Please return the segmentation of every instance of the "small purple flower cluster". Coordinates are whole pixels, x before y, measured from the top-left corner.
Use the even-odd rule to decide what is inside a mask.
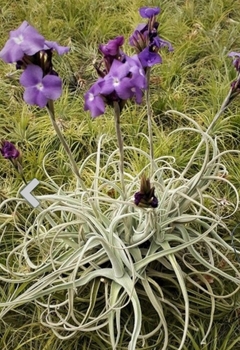
[[[24,183],[27,184],[26,180],[23,173],[22,162],[21,152],[16,148],[14,144],[6,140],[2,140],[1,142],[0,140],[0,152],[5,159],[9,160],[17,172],[21,177]]]
[[[141,63],[144,68],[151,67],[156,64],[162,63],[162,59],[158,52],[162,47],[168,47],[169,51],[173,51],[173,47],[169,42],[164,40],[159,37],[157,32],[159,24],[156,20],[156,16],[160,13],[160,8],[157,7],[153,8],[143,7],[138,10],[142,18],[148,18],[148,22],[139,24],[132,35],[129,40],[130,45],[134,47],[137,53]]]
[[[3,157],[6,159],[12,160],[18,158],[20,155],[20,153],[12,143],[8,141],[4,140],[5,141],[1,141],[0,144],[1,146],[0,151]]]
[[[139,10],[141,17],[150,19],[147,24],[140,24],[134,32],[130,39],[130,45],[135,47],[137,54],[130,57],[123,53],[120,47],[124,44],[124,39],[121,35],[110,41],[105,45],[100,45],[99,50],[103,57],[99,65],[95,65],[99,78],[96,82],[85,95],[85,101],[84,110],[89,110],[93,118],[104,114],[106,105],[112,106],[114,102],[117,102],[121,111],[127,99],[134,98],[137,104],[142,103],[143,90],[147,89],[147,81],[145,73],[145,68],[161,62],[161,58],[158,52],[161,47],[168,46],[169,50],[173,50],[171,44],[158,37],[157,32],[158,24],[155,20],[156,16],[161,10],[158,8],[152,8],[144,7]],[[102,70],[102,64],[104,67]]]
[[[99,64],[95,65],[99,78],[96,82],[85,95],[85,101],[84,110],[90,110],[92,117],[96,117],[104,113],[106,104],[112,106],[115,101],[119,103],[120,108],[124,106],[125,101],[130,98],[135,98],[136,102],[140,104],[142,100],[142,90],[147,88],[147,83],[145,73],[137,55],[130,57],[123,53],[120,48],[123,44],[124,40],[123,36],[119,36],[114,39],[109,41],[106,45],[100,45],[99,50],[103,56],[103,58]]]
[[[20,78],[20,82],[25,89],[23,98],[28,104],[37,105],[42,108],[47,105],[48,100],[54,100],[60,97],[62,90],[62,81],[58,76],[57,72],[53,70],[52,59],[52,54],[53,50],[57,51],[59,55],[69,52],[69,48],[58,45],[56,42],[48,41],[34,28],[26,21],[24,21],[17,30],[11,31],[9,40],[6,43],[4,47],[0,52],[0,57],[7,63],[16,63],[16,69],[25,69]]]

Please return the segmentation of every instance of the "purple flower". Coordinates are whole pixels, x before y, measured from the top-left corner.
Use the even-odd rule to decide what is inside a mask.
[[[146,89],[147,87],[147,81],[146,77],[145,72],[139,58],[137,54],[136,54],[131,57],[126,56],[126,60],[130,66],[130,70],[129,71],[131,74],[131,80],[133,84],[142,89]]]
[[[129,57],[126,58],[130,66],[130,75],[129,80],[130,78],[131,87],[130,92],[131,90],[131,95],[128,97],[135,97],[135,99],[136,103],[140,104],[142,101],[143,93],[143,89],[147,89],[147,81],[144,69],[139,59],[137,53],[135,56]]]
[[[131,57],[126,56],[126,61],[127,62],[123,63],[117,60],[114,60],[108,75],[107,73],[100,85],[101,89],[101,94],[107,96],[113,93],[120,99],[126,100],[135,96],[137,103],[141,103],[142,97],[142,89],[146,89],[147,83],[145,73],[141,64],[136,54],[135,56]]]
[[[119,36],[111,40],[109,40],[107,44],[101,44],[99,47],[99,49],[104,56],[115,56],[119,54],[119,50],[122,45],[123,45],[124,41],[124,37],[123,36]]]
[[[100,82],[104,79],[99,79],[89,90],[84,96],[85,101],[84,108],[85,111],[89,110],[90,111],[93,118],[97,117],[103,114],[104,114],[105,109],[105,105],[103,100],[101,96],[100,95],[100,89],[99,82]]]
[[[130,66],[127,62],[123,63],[119,61],[114,59],[111,68],[109,72],[104,78],[100,85],[101,87],[101,94],[105,95],[109,95],[115,91],[119,98],[124,100],[129,98],[131,94],[130,91],[132,84],[131,80],[127,77],[130,72]]]
[[[150,18],[159,14],[160,12],[160,8],[158,7],[151,8],[147,7],[143,7],[139,9],[139,12],[142,18]]]
[[[164,47],[168,47],[169,52],[174,50],[170,42],[167,41],[157,36],[153,38],[151,45],[154,46],[155,46],[160,49]]]
[[[15,159],[19,157],[20,155],[20,153],[11,142],[7,141],[2,141],[1,144],[2,148],[1,146],[0,151],[1,153],[5,159]]]
[[[96,117],[104,113],[105,109],[105,104],[112,105],[114,101],[117,101],[122,107],[127,99],[135,97],[136,102],[140,104],[142,100],[143,93],[142,90],[147,88],[147,82],[145,73],[137,55],[131,57],[125,56],[125,62],[114,59],[108,74],[98,80],[85,95],[85,99],[84,110],[90,110],[92,117]]]
[[[40,108],[45,107],[49,99],[54,100],[58,99],[62,92],[62,84],[61,80],[58,76],[50,74],[43,76],[43,72],[41,68],[32,64],[27,66],[27,67],[22,74],[20,78],[20,83],[25,87],[25,91],[23,97],[26,102],[31,105],[38,105]]]
[[[140,15],[144,18],[148,18],[147,24],[139,24],[132,35],[129,40],[130,45],[134,46],[135,49],[139,56],[139,58],[144,68],[149,67],[159,63],[162,63],[162,59],[158,52],[160,49],[166,46],[168,47],[169,51],[173,51],[173,47],[168,41],[161,39],[158,35],[158,31],[159,23],[155,21],[155,16],[160,13],[160,8],[156,7],[153,8],[143,7],[139,9]]]
[[[22,59],[25,54],[30,56],[43,49],[45,40],[43,36],[38,33],[36,29],[29,25],[27,21],[24,21],[18,29],[10,32],[10,39],[6,43],[2,50],[0,52],[0,57],[7,63],[11,63],[16,62]]]
[[[235,68],[238,71],[236,72],[240,72],[240,53],[236,52],[230,52],[228,55],[228,56],[233,58],[233,64]]]
[[[240,57],[240,53],[236,52],[231,52],[227,55],[230,57]]]
[[[151,67],[156,64],[161,63],[162,63],[162,59],[160,55],[158,53],[149,51],[149,49],[147,46],[143,51],[138,54],[139,59],[141,63],[144,68],[147,67]]]

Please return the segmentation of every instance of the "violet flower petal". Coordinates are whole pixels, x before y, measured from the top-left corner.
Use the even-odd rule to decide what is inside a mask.
[[[136,192],[134,195],[134,201],[135,205],[139,205],[140,202],[143,197],[143,194],[140,192]]]
[[[154,52],[150,52],[148,47],[138,54],[138,56],[139,58],[143,67],[150,67],[156,64],[161,63],[162,63],[162,59],[160,55],[159,54]]]
[[[104,102],[102,98],[99,94],[100,94],[100,85],[103,80],[101,77],[89,90],[84,96],[85,101],[84,108],[85,111],[89,110],[93,118],[97,117],[105,113],[105,106]]]
[[[31,105],[37,105],[41,108],[45,107],[47,103],[48,100],[46,96],[44,96],[44,95],[41,90],[40,90],[36,87],[29,87],[25,89],[23,97],[25,102]]]
[[[56,75],[48,74],[42,79],[43,89],[42,91],[45,96],[49,99],[54,100],[58,99],[61,96],[62,92],[62,83],[61,79],[57,76]]]
[[[20,84],[25,87],[31,87],[36,85],[41,82],[43,77],[43,73],[42,69],[38,66],[33,64],[31,64],[27,66],[27,67],[23,72],[20,78]]]
[[[170,42],[167,41],[160,38],[161,37],[156,36],[153,40],[152,45],[154,45],[159,48],[165,47],[169,47],[168,48],[169,51],[173,51],[174,50],[173,47]]]
[[[26,89],[23,96],[24,100],[31,105],[37,105],[41,108],[45,107],[47,103],[48,99],[57,100],[55,99],[59,98],[62,92],[62,83],[60,78],[55,75],[49,74],[43,77],[43,73],[42,69],[38,66],[32,64],[27,66],[27,67],[22,74],[20,78],[20,82]]]
[[[58,43],[53,41],[50,41],[46,40],[44,44],[44,48],[45,50],[52,49],[56,51],[60,55],[62,55],[69,52],[70,48],[68,47],[58,45]]]
[[[126,59],[130,66],[130,72],[132,76],[131,78],[135,85],[140,88],[142,89],[146,89],[147,87],[147,81],[146,77],[145,72],[137,54],[134,55],[130,57],[127,56]]]
[[[0,151],[1,153],[5,159],[15,159],[19,157],[20,153],[12,143],[8,141],[5,140],[0,143],[1,146]]]
[[[141,67],[142,69],[142,65],[139,59],[138,54],[135,54],[132,56],[131,57],[126,55],[126,60],[129,64],[131,67],[138,66],[139,68]]]
[[[147,35],[148,31],[148,25],[145,23],[140,23],[135,29],[133,33],[130,37],[129,39],[129,43],[131,46],[135,46],[142,34],[145,36]]]
[[[121,81],[121,83],[115,87],[115,90],[119,98],[123,99],[121,100],[126,100],[132,97],[132,91],[131,89],[133,86],[130,78],[123,78]]]
[[[159,14],[160,12],[160,8],[158,7],[143,7],[139,9],[139,12],[142,18],[150,18]]]
[[[126,77],[129,72],[130,67],[128,63],[129,62],[122,63],[121,61],[114,59],[109,72],[108,75],[110,75],[119,78],[120,80],[125,77]]]
[[[147,87],[147,80],[143,68],[140,68],[137,66],[133,67],[131,67],[130,71],[132,74],[131,80],[133,84],[137,87],[141,88],[142,89],[146,89]]]
[[[144,23],[140,23],[140,25],[139,23],[135,29],[135,31],[137,31],[141,33],[145,33],[143,32],[148,31],[148,24]]]
[[[115,89],[115,86],[120,83],[119,79],[115,78],[114,78],[111,76],[106,76],[103,81],[101,85],[101,94],[104,95],[108,95],[112,93]]]
[[[228,54],[228,57],[240,57],[240,53],[238,52],[233,52],[235,51],[231,52]]]
[[[45,40],[43,36],[38,33],[36,29],[29,25],[27,21],[24,21],[17,30],[11,31],[9,40],[6,43],[4,47],[0,52],[0,56],[4,61],[8,63],[12,63],[22,59],[24,54],[30,55],[30,56],[43,49]]]
[[[30,56],[43,49],[44,45],[44,37],[37,32],[36,29],[29,25],[23,34],[24,38],[24,40],[21,45],[22,50],[23,48],[24,53]]]
[[[228,55],[228,56],[233,58],[233,62],[232,60],[233,65],[237,71],[238,73],[240,70],[240,53],[236,52],[230,52]]]
[[[93,118],[95,118],[105,113],[105,106],[104,102],[100,96],[94,96],[94,94],[87,92],[84,96],[85,100],[84,109],[85,111],[89,110]]]
[[[11,39],[9,39],[6,43],[2,50],[0,52],[0,58],[7,63],[12,63],[22,59],[22,58],[24,55],[24,53],[20,46],[21,45],[15,45],[14,41]]]
[[[107,44],[101,44],[99,47],[99,49],[104,56],[108,56],[108,55],[112,56],[116,56],[119,52],[119,48],[123,45],[124,41],[124,37],[123,36],[119,36],[111,40],[109,40]]]
[[[158,206],[158,200],[156,196],[153,196],[152,200],[150,204],[153,208],[157,208]]]
[[[109,73],[106,75],[101,83],[101,94],[106,95],[107,95],[111,94],[114,90],[119,92],[120,90],[126,88],[125,83],[124,84],[125,87],[122,88],[121,89],[122,82],[121,84],[122,79],[126,77],[129,73],[130,69],[130,64],[129,66],[128,62],[123,63],[117,60],[114,60],[110,69]]]

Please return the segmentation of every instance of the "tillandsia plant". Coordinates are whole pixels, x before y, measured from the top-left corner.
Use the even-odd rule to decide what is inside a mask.
[[[216,306],[224,313],[232,311],[232,305],[226,301],[240,290],[239,267],[232,262],[230,254],[239,254],[238,250],[226,241],[225,236],[232,234],[225,220],[237,211],[239,203],[238,191],[228,179],[226,166],[222,163],[221,157],[234,150],[219,152],[218,139],[212,133],[213,127],[230,102],[239,94],[239,55],[234,53],[234,66],[237,70],[238,75],[219,111],[205,132],[196,121],[177,111],[165,112],[183,118],[191,125],[172,131],[199,135],[201,139],[183,171],[178,169],[172,156],[154,157],[150,107],[149,84],[150,68],[156,63],[161,63],[159,49],[165,45],[172,51],[172,46],[166,41],[158,37],[156,17],[160,12],[159,8],[144,7],[139,10],[141,16],[147,19],[147,24],[139,25],[129,40],[138,53],[130,57],[121,50],[124,40],[121,35],[98,47],[103,57],[99,64],[95,65],[99,78],[85,95],[84,110],[89,110],[94,118],[103,114],[107,105],[114,110],[118,148],[111,152],[103,151],[104,135],[100,137],[96,153],[89,155],[78,168],[65,145],[65,149],[80,183],[74,191],[57,185],[43,166],[48,182],[44,183],[44,188],[52,193],[38,196],[42,207],[32,210],[27,207],[24,199],[19,196],[5,200],[0,206],[6,213],[14,205],[14,216],[0,226],[3,233],[11,231],[16,239],[7,240],[7,235],[1,234],[1,243],[7,247],[1,255],[0,278],[10,292],[4,292],[0,305],[0,318],[4,320],[6,314],[28,303],[35,305],[43,325],[52,329],[53,333],[62,341],[84,334],[97,337],[112,349],[169,349],[173,347],[184,350],[187,338],[191,338],[191,332],[197,332],[195,319],[200,316],[209,323],[203,325],[201,343],[205,344],[214,322],[220,314],[215,312]],[[51,54],[54,49],[61,53],[66,52],[55,43],[46,42],[31,26],[24,22],[17,31],[11,32],[10,39],[0,54],[6,62],[17,62],[17,68],[24,68],[20,81],[26,89],[24,95],[26,102],[47,108],[56,131],[52,101],[60,94],[60,81],[52,67]],[[134,99],[140,105],[147,89],[147,95],[150,154],[138,147],[124,145],[120,127],[121,113],[128,100]],[[134,170],[130,161],[124,158],[124,152],[145,160],[146,164],[139,173]],[[12,146],[8,148],[3,143],[1,153],[16,160],[19,154]],[[217,197],[220,183],[222,192],[233,192],[235,203]],[[84,171],[93,175],[91,184],[86,189],[81,176]],[[49,85],[56,89],[53,96],[48,93]],[[227,292],[226,283],[231,284],[231,293]],[[58,129],[60,139],[65,142]],[[120,167],[117,165],[120,153]],[[109,194],[109,187],[115,194]],[[176,332],[171,334],[173,326]],[[225,211],[227,205],[231,210]]]

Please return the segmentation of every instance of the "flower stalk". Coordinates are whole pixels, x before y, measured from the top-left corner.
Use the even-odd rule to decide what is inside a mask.
[[[72,166],[72,169],[77,178],[78,181],[83,190],[87,190],[86,189],[85,185],[79,173],[79,171],[76,163],[74,159],[70,149],[65,139],[64,138],[58,125],[55,118],[54,107],[53,100],[48,100],[47,106],[47,110],[52,124],[55,131],[60,141],[63,146],[68,157]]]
[[[23,169],[21,163],[18,161],[16,161],[12,159],[10,159],[10,161],[17,172],[20,176],[22,180],[26,185],[28,184],[23,173]]]
[[[239,89],[238,87],[240,84],[240,74],[238,74],[236,81],[235,81],[233,86],[231,86],[230,90],[222,104],[219,110],[214,117],[208,128],[206,132],[209,133],[214,125],[218,119],[220,117],[227,107],[239,93]]]
[[[147,113],[148,123],[149,144],[150,148],[150,161],[151,165],[150,174],[150,178],[153,174],[154,170],[154,153],[153,142],[152,123],[152,115],[150,101],[150,67],[147,67],[146,72],[147,83],[146,98]]]
[[[126,195],[125,189],[124,174],[124,152],[123,141],[120,124],[120,110],[119,103],[115,101],[114,104],[114,112],[115,128],[116,132],[120,158],[119,167],[120,179],[123,195],[123,199],[125,199]]]
[[[206,134],[210,134],[210,131],[211,133],[213,127],[220,117],[227,107],[234,99],[239,93],[239,91],[238,87],[240,84],[240,73],[239,73],[236,80],[234,84],[230,89],[220,108],[216,114],[215,115],[212,121],[208,127],[206,131]],[[197,147],[191,157],[187,165],[182,173],[183,178],[184,177],[189,169],[190,165],[198,153],[204,142],[203,138],[199,143]]]

